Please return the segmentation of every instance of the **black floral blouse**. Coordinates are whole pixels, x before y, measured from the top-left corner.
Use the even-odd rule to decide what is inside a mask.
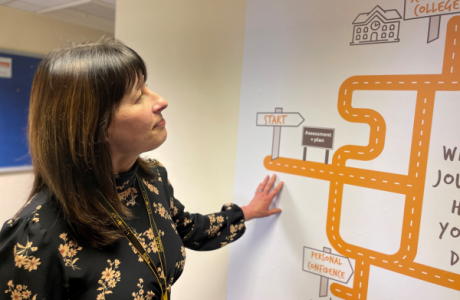
[[[7,221],[0,232],[0,299],[31,299],[35,300],[68,299],[118,299],[161,299],[161,292],[159,283],[145,262],[126,238],[120,238],[114,245],[97,248],[86,246],[70,238],[69,232],[59,211],[49,200],[48,194],[43,191],[36,195],[16,218]],[[159,276],[166,276],[168,287],[168,299],[170,298],[171,286],[177,281],[184,269],[186,254],[185,247],[195,250],[214,250],[238,239],[245,232],[244,217],[242,210],[234,204],[225,204],[220,212],[208,215],[192,214],[185,211],[183,206],[173,195],[173,189],[167,178],[167,171],[158,161],[154,161],[154,172],[158,174],[155,180],[144,182],[151,203],[155,222],[161,236],[166,258],[166,273]],[[136,177],[137,163],[130,171],[117,175],[117,187],[120,200],[128,206],[135,217],[126,221],[158,267],[159,263],[156,245],[140,187]]]

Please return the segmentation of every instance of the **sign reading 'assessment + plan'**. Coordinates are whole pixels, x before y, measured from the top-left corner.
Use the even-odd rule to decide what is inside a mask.
[[[334,129],[324,128],[303,127],[302,147],[303,146],[316,147],[320,148],[333,149]]]

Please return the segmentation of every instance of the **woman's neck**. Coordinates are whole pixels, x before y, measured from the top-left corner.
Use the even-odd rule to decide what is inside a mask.
[[[119,157],[114,156],[112,159],[113,170],[115,174],[126,172],[130,170],[136,161],[138,157],[131,157],[133,156],[128,157],[124,156]]]

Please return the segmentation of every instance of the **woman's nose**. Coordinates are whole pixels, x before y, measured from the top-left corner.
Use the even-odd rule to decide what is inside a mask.
[[[159,113],[165,109],[167,108],[168,104],[167,100],[160,96],[157,97],[156,102],[153,107],[153,112],[155,113]]]

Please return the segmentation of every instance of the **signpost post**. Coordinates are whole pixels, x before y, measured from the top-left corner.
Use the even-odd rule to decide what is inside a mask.
[[[322,297],[326,297],[328,293],[328,286],[329,280],[327,277],[323,276],[321,276],[320,283],[320,289],[319,296]],[[331,249],[327,247],[323,247],[323,252],[327,253],[331,253]]]
[[[273,139],[272,146],[272,160],[279,158],[280,147],[281,131],[281,127],[298,127],[304,122],[304,118],[299,113],[295,112],[283,112],[283,108],[276,108],[274,113],[272,112],[263,112],[257,113],[256,122],[256,126],[267,126],[274,127]]]

